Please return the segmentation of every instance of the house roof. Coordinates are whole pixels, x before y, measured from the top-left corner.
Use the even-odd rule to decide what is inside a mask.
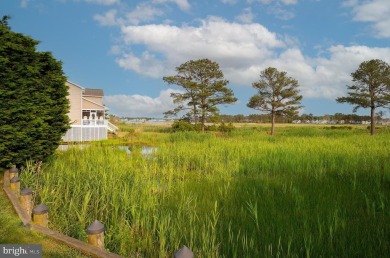
[[[72,82],[68,81],[66,82],[70,84],[71,84],[81,89],[85,89],[84,88]]]
[[[83,95],[86,96],[96,96],[103,97],[104,95],[104,93],[102,89],[91,89],[88,88],[84,89]]]

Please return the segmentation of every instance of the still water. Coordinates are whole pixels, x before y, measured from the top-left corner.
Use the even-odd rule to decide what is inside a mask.
[[[128,154],[132,154],[134,152],[138,152],[145,156],[148,155],[155,153],[157,151],[157,147],[147,146],[141,146],[137,145],[131,146],[124,145],[121,145],[117,146],[112,146],[113,148],[116,147],[120,150],[124,151]],[[81,149],[83,149],[90,146],[89,144],[79,144],[75,145],[60,145],[58,148],[58,150],[65,151],[69,149],[71,147],[77,147]]]

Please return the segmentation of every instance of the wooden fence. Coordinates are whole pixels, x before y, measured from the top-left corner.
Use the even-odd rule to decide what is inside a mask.
[[[86,230],[88,237],[88,243],[67,236],[52,230],[48,228],[49,207],[42,203],[33,208],[33,200],[32,196],[33,192],[31,189],[27,188],[20,190],[19,170],[14,165],[12,168],[4,170],[3,188],[17,213],[25,226],[33,230],[37,231],[80,251],[85,254],[95,257],[110,258],[118,258],[122,256],[104,250],[104,234],[105,228],[103,223],[97,220],[94,221]],[[193,252],[188,247],[184,246],[174,253],[174,258],[194,258]]]

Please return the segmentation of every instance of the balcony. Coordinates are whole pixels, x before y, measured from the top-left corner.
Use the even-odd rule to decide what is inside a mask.
[[[100,118],[102,119],[82,119],[82,125],[87,126],[106,126],[108,125],[108,121],[104,119]]]
[[[101,127],[107,127],[108,130],[114,133],[116,133],[119,129],[118,127],[111,123],[107,120],[103,119],[83,119],[82,122],[82,126],[86,126]]]

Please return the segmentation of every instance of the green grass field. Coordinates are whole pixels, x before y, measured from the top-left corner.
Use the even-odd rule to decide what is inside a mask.
[[[26,172],[22,177],[23,183],[37,190],[36,203],[43,202],[50,208],[50,227],[82,240],[86,239],[85,228],[96,219],[104,223],[107,229],[105,241],[107,249],[127,257],[172,257],[174,252],[184,244],[200,257],[387,257],[390,251],[390,132],[387,128],[378,129],[378,134],[372,138],[365,128],[333,127],[296,127],[277,127],[277,136],[267,135],[269,128],[261,127],[240,128],[228,134],[160,133],[155,129],[128,135],[128,142],[157,143],[157,151],[149,155],[142,155],[139,148],[133,146],[131,155],[111,144],[124,145],[124,141],[116,140],[92,145],[81,150],[76,147],[64,152],[58,152],[53,160],[44,166],[42,176]]]

